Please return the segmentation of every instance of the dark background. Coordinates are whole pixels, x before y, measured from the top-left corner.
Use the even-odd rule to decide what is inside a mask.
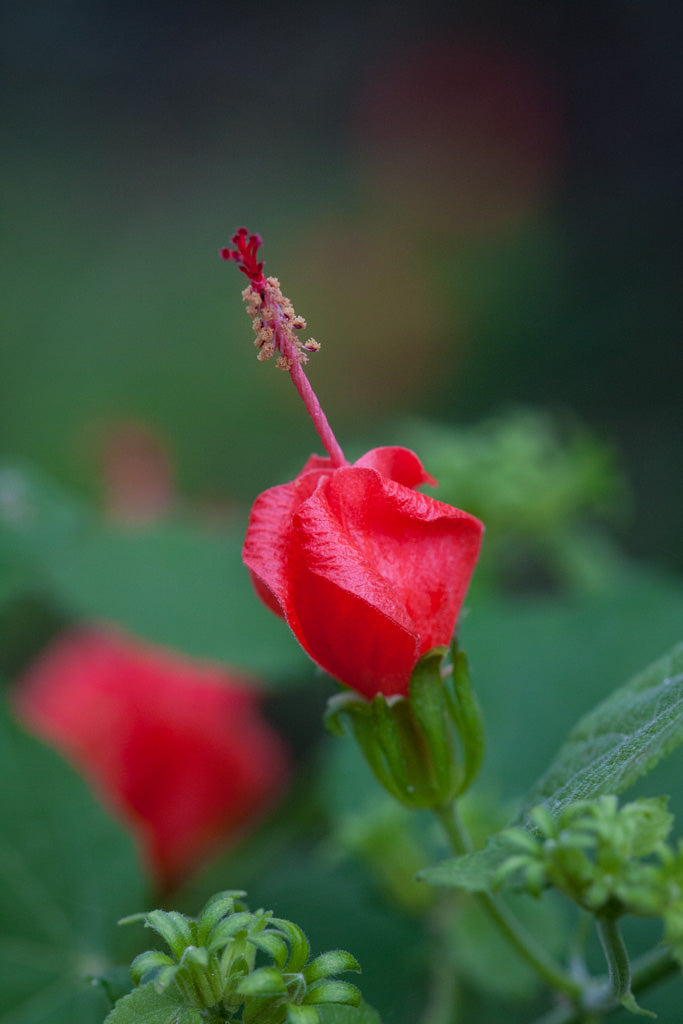
[[[5,3],[0,41],[6,81],[3,121],[4,280],[0,434],[6,454],[31,460],[78,489],[101,495],[108,454],[131,426],[171,463],[175,493],[212,507],[247,503],[258,489],[296,470],[316,441],[292,390],[274,367],[256,365],[239,299],[241,279],[216,253],[242,222],[265,237],[264,257],[323,346],[310,375],[341,441],[350,447],[392,441],[393,421],[408,412],[464,424],[522,402],[577,416],[618,449],[634,495],[625,539],[630,551],[664,564],[682,564],[679,202],[681,178],[680,6],[676,3],[444,2],[307,5],[121,2]]]

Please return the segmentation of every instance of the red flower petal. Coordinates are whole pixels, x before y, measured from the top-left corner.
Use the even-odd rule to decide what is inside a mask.
[[[379,448],[367,453],[352,467],[332,468],[327,459],[308,464],[294,482],[267,491],[255,501],[243,553],[257,590],[266,603],[284,617],[308,654],[331,675],[368,697],[405,693],[417,658],[434,646],[449,642],[477,558],[483,526],[476,518],[411,489],[429,479],[415,453],[399,448]]]
[[[75,763],[106,802],[128,822],[141,840],[146,860],[165,886],[174,885],[194,869],[217,844],[244,826],[280,791],[287,777],[287,758],[283,744],[259,714],[258,695],[249,681],[216,665],[199,664],[104,629],[72,630],[57,640],[31,667],[16,691],[16,705],[24,723]]]
[[[374,469],[387,478],[410,488],[414,488],[424,483],[436,485],[436,481],[424,469],[420,460],[416,454],[408,449],[396,446],[387,446],[370,450],[355,463],[355,467],[365,467]]]

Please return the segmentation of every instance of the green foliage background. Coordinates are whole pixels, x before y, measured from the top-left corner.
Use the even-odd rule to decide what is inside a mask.
[[[4,10],[1,59],[6,72],[2,330],[0,361],[0,667],[6,689],[54,632],[73,619],[107,619],[146,639],[254,672],[269,688],[268,713],[297,750],[298,771],[288,800],[259,831],[206,867],[174,901],[191,914],[215,888],[245,887],[252,900],[302,924],[315,950],[344,946],[360,959],[364,996],[388,1024],[414,1024],[428,989],[439,989],[435,935],[417,917],[433,898],[413,872],[448,855],[437,833],[419,815],[407,834],[347,744],[321,734],[321,709],[333,686],[312,669],[287,632],[255,599],[239,558],[249,504],[259,490],[291,477],[318,443],[293,391],[273,367],[257,365],[239,295],[240,275],[216,255],[241,222],[265,235],[267,263],[323,345],[310,377],[349,455],[379,444],[412,444],[443,485],[436,495],[484,516],[489,534],[460,628],[488,728],[487,766],[466,811],[479,839],[505,825],[579,717],[682,639],[683,585],[678,241],[671,215],[680,191],[673,137],[681,96],[676,5],[597,3],[582,13],[561,2],[475,3],[301,5],[285,17],[278,5],[129,5],[87,0],[66,6],[32,2]],[[138,947],[113,921],[157,902],[127,838],[69,768],[3,718],[0,787],[0,1024],[100,1022],[107,1000],[77,977],[128,960]],[[503,996],[532,1001],[503,1011],[511,1024],[543,1009],[531,980],[512,967],[465,905],[442,972],[459,980],[461,1020],[498,1024]],[[157,438],[171,468],[172,494],[159,519],[131,527],[108,516],[104,449],[118,428],[133,421]],[[678,821],[683,810],[680,750],[634,787],[634,793],[669,793]],[[664,1024],[677,1022],[681,982],[672,981],[646,999]],[[552,942],[567,908],[543,901],[536,926]],[[412,98],[426,90],[441,128],[425,142],[428,118],[412,118]],[[377,89],[392,82],[403,105],[372,121]],[[443,47],[461,85],[429,81],[424,65],[440,67]],[[532,88],[526,107],[507,77],[512,66]],[[636,950],[657,939],[648,925],[632,929]],[[496,975],[484,996],[475,985]]]

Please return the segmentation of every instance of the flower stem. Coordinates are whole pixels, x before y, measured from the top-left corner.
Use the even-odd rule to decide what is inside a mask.
[[[679,970],[679,966],[669,946],[652,950],[634,961],[632,973],[632,992],[637,993],[664,979]],[[585,1024],[585,1011],[569,1005],[562,1005],[555,1008],[536,1020],[535,1024]],[[609,1002],[596,1011],[602,1015],[621,1008],[621,1003],[610,998]]]
[[[608,967],[608,975],[611,991],[611,995],[618,1003],[631,993],[631,968],[630,961],[620,928],[618,919],[614,917],[596,917],[596,926]]]
[[[517,919],[501,901],[496,899],[488,893],[476,893],[476,899],[481,907],[520,956],[550,987],[569,996],[572,1000],[579,1000],[583,991],[583,986],[556,963],[523,927]],[[461,855],[472,852],[472,842],[453,802],[435,811],[448,837],[455,855]]]

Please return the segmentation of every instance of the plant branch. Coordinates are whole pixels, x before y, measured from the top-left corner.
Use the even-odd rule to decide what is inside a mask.
[[[608,978],[610,986],[610,994],[616,1002],[620,1002],[631,993],[631,966],[630,961],[620,928],[618,919],[613,917],[597,917],[596,926],[608,967]]]
[[[678,970],[679,966],[669,947],[662,947],[650,951],[632,963],[631,990],[637,993],[664,979]],[[536,1020],[533,1024],[584,1024],[586,1013],[572,1005],[562,1004]],[[621,1009],[621,1003],[612,998],[601,1007],[602,1015]],[[596,979],[596,987],[608,988],[609,983],[608,978]]]
[[[503,902],[486,893],[477,893],[475,896],[481,907],[520,956],[549,986],[576,1001],[582,996],[583,986],[550,957],[547,953],[525,929]],[[457,856],[472,852],[472,841],[453,803],[435,811]]]

